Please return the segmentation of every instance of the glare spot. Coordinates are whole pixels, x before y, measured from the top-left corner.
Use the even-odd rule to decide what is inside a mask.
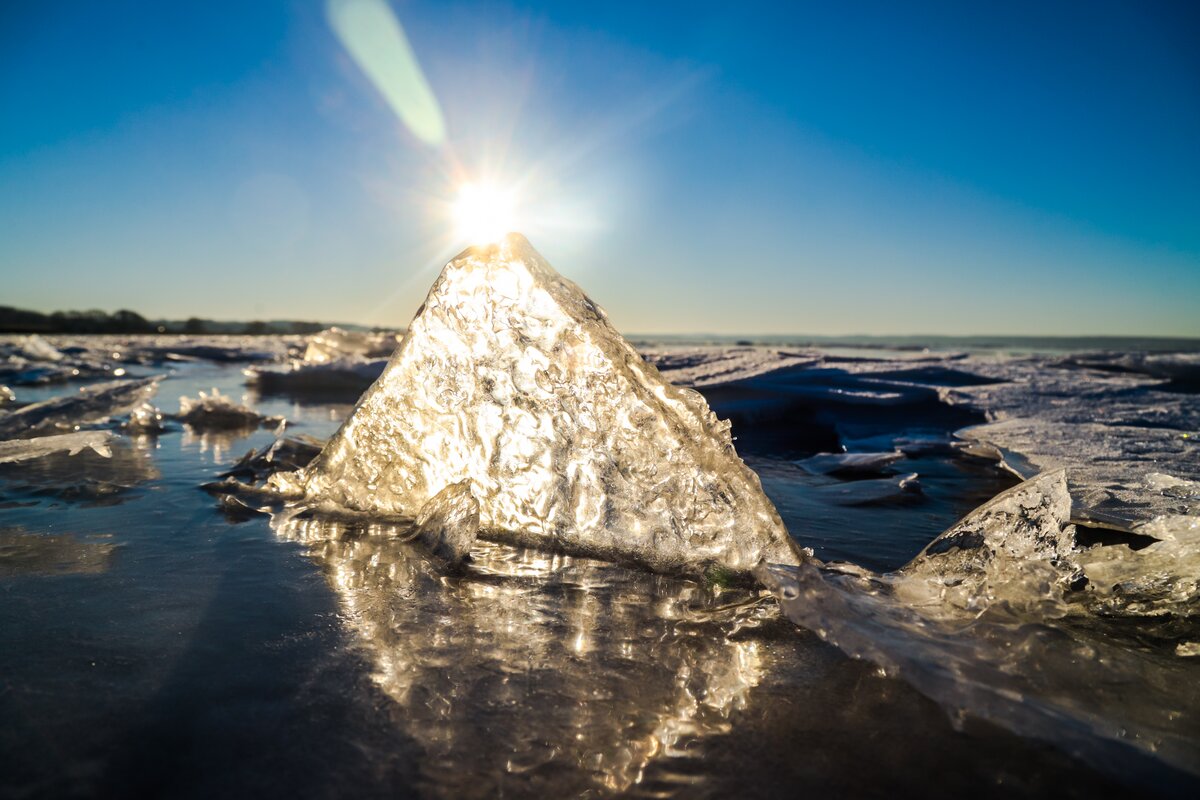
[[[467,184],[462,187],[454,207],[454,214],[458,235],[471,244],[487,244],[500,241],[506,234],[515,229],[515,193],[486,184]]]

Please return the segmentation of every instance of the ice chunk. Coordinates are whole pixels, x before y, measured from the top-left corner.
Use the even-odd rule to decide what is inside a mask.
[[[285,437],[277,439],[257,452],[251,451],[229,470],[221,475],[224,477],[244,478],[250,481],[260,480],[275,472],[296,470],[306,466],[321,452],[324,442],[311,436],[301,435],[294,437]]]
[[[0,414],[0,438],[32,437],[77,428],[82,425],[94,423],[113,416],[125,413],[147,401],[157,390],[158,378],[106,382],[83,388],[76,393],[35,403],[6,414]]]
[[[1166,514],[1192,513],[1180,498],[1144,483],[1143,476],[1169,468],[1184,480],[1200,477],[1200,450],[1189,434],[1168,428],[1080,422],[1067,423],[1034,418],[1015,418],[958,431],[958,435],[968,441],[967,452],[979,455],[995,454],[1003,466],[1025,479],[1044,471],[1066,468],[1075,519],[1128,530]]]
[[[237,430],[261,426],[269,427],[278,425],[284,421],[279,417],[266,417],[241,404],[236,403],[213,387],[211,394],[201,391],[197,398],[180,397],[180,411],[176,418],[197,430]]]
[[[388,333],[350,333],[336,327],[311,336],[301,359],[284,366],[251,367],[245,370],[248,384],[253,386],[261,393],[308,397],[357,399],[382,373],[397,342],[396,335]]]
[[[87,448],[104,457],[111,457],[109,446],[113,438],[113,434],[107,431],[82,431],[72,433],[39,437],[31,439],[21,439],[0,441],[0,463],[11,463],[31,460],[55,453],[65,452],[73,456]]]
[[[263,394],[281,394],[300,397],[345,398],[350,401],[356,400],[382,373],[387,364],[387,359],[366,361],[341,360],[318,364],[297,364],[290,367],[255,367],[246,369],[247,383]]]
[[[824,453],[795,462],[803,469],[811,474],[826,474],[838,476],[871,475],[885,474],[890,465],[903,458],[904,454],[898,451],[891,452],[867,453]]]
[[[427,548],[434,560],[444,567],[456,565],[465,560],[479,532],[480,514],[479,504],[472,495],[470,481],[462,481],[447,487],[433,497],[423,506],[416,519],[416,538]]]
[[[15,399],[15,393],[8,387],[0,384],[0,406],[13,402]]]
[[[1087,578],[1087,596],[1091,610],[1111,615],[1160,617],[1166,614],[1195,617],[1200,611],[1200,515],[1164,515],[1135,528],[1133,533],[1141,538],[1136,549],[1131,542],[1113,542],[1089,547],[1074,555],[1073,561],[1080,566]]]
[[[332,327],[310,336],[302,360],[307,364],[325,364],[346,360],[351,361],[372,359],[390,355],[397,345],[397,340],[395,334],[350,332],[337,327]]]
[[[470,479],[480,506],[482,535],[503,541],[634,562],[661,571],[701,571],[713,565],[744,574],[763,561],[798,563],[800,555],[754,473],[735,454],[727,423],[718,420],[698,393],[668,384],[609,323],[606,316],[577,286],[558,275],[523,237],[514,234],[498,245],[467,250],[445,267],[386,369],[315,461],[297,474],[272,476],[273,486],[300,494],[313,507],[412,517],[443,487]]]
[[[17,345],[19,354],[32,361],[46,361],[55,362],[63,360],[65,355],[39,335],[34,334],[22,338]]]
[[[903,575],[919,579],[903,583],[903,593],[910,602],[922,603],[930,599],[927,594],[960,608],[978,610],[1001,599],[1017,606],[1061,604],[1065,593],[1083,574],[1069,559],[1075,547],[1074,528],[1070,523],[1071,502],[1064,471],[1058,470],[1023,483],[995,497],[939,536],[902,570]]]
[[[1163,473],[1148,473],[1142,481],[1145,488],[1171,497],[1183,499],[1200,499],[1200,481],[1187,480]]]
[[[164,415],[157,407],[148,402],[142,404],[130,412],[129,417],[122,426],[123,431],[133,434],[155,434],[165,432]]]
[[[1044,617],[1068,614],[1100,613],[1107,616],[1195,615],[1200,598],[1200,515],[1164,515],[1126,531],[1086,528],[1072,522],[1072,503],[1065,469],[1042,474],[1003,493],[942,534],[900,572],[909,579],[898,585],[899,594],[915,604],[933,599],[962,608],[976,610],[1000,601]]]

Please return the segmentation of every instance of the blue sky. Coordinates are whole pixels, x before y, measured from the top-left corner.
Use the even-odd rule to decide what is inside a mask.
[[[444,111],[448,142],[433,148],[410,134],[333,34],[322,2],[22,3],[0,9],[0,303],[42,309],[128,307],[153,317],[294,318],[404,325],[443,263],[461,247],[444,209],[462,176],[521,181],[522,229],[559,270],[585,287],[623,330],[634,332],[1200,335],[1200,36],[1200,7],[1186,3],[494,3],[398,2],[391,4]]]

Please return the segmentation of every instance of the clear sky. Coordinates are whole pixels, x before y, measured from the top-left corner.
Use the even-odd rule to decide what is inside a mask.
[[[519,184],[519,227],[561,272],[582,285],[628,332],[1200,335],[1200,4],[1137,2],[803,3],[707,2],[500,3],[396,2],[391,5],[444,115],[445,142],[429,145],[407,128],[338,38],[324,2],[25,2],[0,5],[0,303],[38,309],[131,308],[152,317],[295,318],[403,326],[417,308],[441,264],[461,247],[445,209],[460,180],[490,178]]]

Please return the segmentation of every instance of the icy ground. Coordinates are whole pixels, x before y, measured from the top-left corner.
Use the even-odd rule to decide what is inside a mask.
[[[732,420],[737,451],[758,474],[793,536],[820,560],[765,577],[786,616],[843,650],[911,684],[962,720],[983,719],[1040,740],[1142,789],[1171,792],[1200,775],[1200,360],[1195,353],[933,351],[643,344],[640,349],[670,382],[699,389],[719,418]],[[752,631],[780,632],[764,599],[680,580],[656,579],[653,611],[641,618],[647,584],[597,563],[478,544],[467,578],[446,578],[437,563],[383,528],[360,535],[340,523],[298,518],[276,527],[278,537],[303,544],[324,571],[385,695],[405,710],[403,727],[426,753],[425,791],[448,796],[457,788],[454,765],[478,759],[526,788],[627,791],[651,774],[672,785],[663,752],[710,753],[697,740],[747,729],[738,714],[773,681],[780,696],[800,693],[800,683],[778,685],[779,644]],[[332,331],[316,337],[0,337],[0,581],[29,576],[100,576],[130,557],[134,545],[57,528],[47,520],[82,509],[110,509],[164,492],[177,480],[202,497],[215,521],[255,518],[255,511],[218,490],[216,505],[194,487],[226,480],[249,484],[304,465],[382,369],[392,338]],[[520,759],[505,766],[472,731],[479,713],[511,702],[512,685],[498,677],[533,642],[545,706],[573,698],[589,719],[488,717],[519,742]],[[641,694],[625,695],[628,676],[607,661],[598,674],[574,659],[623,653],[658,664]],[[175,438],[205,454],[207,468],[175,478],[161,448]],[[627,745],[620,726],[575,692],[594,685],[635,727],[637,746]],[[429,627],[430,615],[491,648],[464,655],[462,638],[447,640]],[[578,630],[580,651],[564,661],[552,640]],[[588,753],[597,754],[592,777],[567,773]],[[472,678],[441,685],[450,663]],[[1035,479],[984,505],[993,495],[1027,477]],[[148,545],[161,561],[167,539]],[[1031,794],[1058,788],[1027,782]],[[633,630],[655,631],[653,646]]]

